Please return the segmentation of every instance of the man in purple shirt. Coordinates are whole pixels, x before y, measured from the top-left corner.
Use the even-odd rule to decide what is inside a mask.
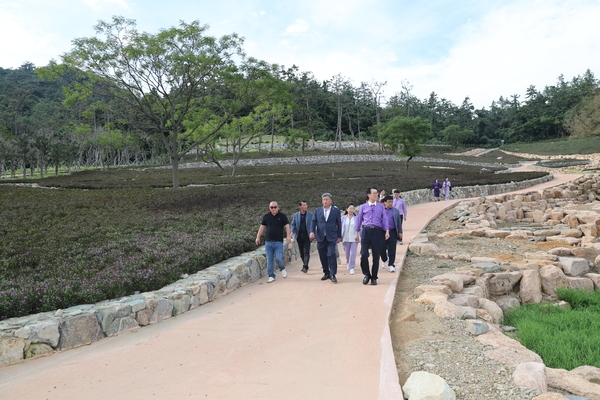
[[[357,241],[361,230],[362,231],[361,244],[361,256],[360,263],[362,272],[364,275],[363,284],[365,285],[371,282],[371,285],[377,285],[379,265],[379,261],[384,242],[389,238],[389,222],[384,216],[385,208],[379,201],[379,195],[376,187],[371,187],[367,189],[367,202],[360,206],[355,224],[356,236]],[[369,256],[369,249],[371,249],[372,257],[372,270],[370,271],[368,258]]]
[[[402,225],[403,221],[406,221],[407,217],[407,207],[405,201],[400,196],[400,191],[397,189],[393,189],[393,203],[392,207],[398,209],[400,216],[400,227],[398,239],[400,245],[403,245],[402,238],[403,240],[402,229]]]

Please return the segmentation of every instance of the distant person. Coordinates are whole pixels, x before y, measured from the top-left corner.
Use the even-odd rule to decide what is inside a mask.
[[[346,258],[347,268],[351,276],[355,274],[355,263],[359,239],[355,235],[356,230],[355,229],[356,216],[354,215],[355,207],[353,203],[349,203],[344,214],[341,218],[342,228],[342,242],[344,251]]]
[[[306,274],[309,268],[308,266],[310,258],[310,251],[311,241],[309,237],[310,225],[314,214],[308,210],[307,202],[303,200],[298,203],[299,212],[294,213],[291,224],[291,230],[292,240],[296,241],[298,245],[299,251],[303,264],[302,272]]]
[[[382,199],[386,196],[386,192],[383,188],[379,193],[379,201],[384,200]]]
[[[434,201],[440,201],[440,189],[442,188],[442,184],[440,183],[439,183],[438,179],[435,179],[432,189],[433,189]]]
[[[266,229],[265,240],[265,250],[266,254],[268,278],[267,283],[275,282],[276,276],[274,270],[274,262],[276,261],[283,278],[287,278],[287,273],[285,269],[283,254],[283,232],[286,231],[286,241],[289,245],[291,241],[291,235],[289,222],[287,216],[279,211],[279,207],[277,202],[274,201],[269,204],[269,213],[264,215],[255,240],[256,245],[259,245],[262,234]]]
[[[336,253],[337,243],[341,242],[342,235],[341,232],[341,214],[340,209],[332,205],[332,196],[329,192],[322,195],[322,206],[314,210],[310,231],[310,240],[317,240],[317,247],[324,275],[321,280],[330,280],[337,284],[337,266]]]
[[[405,200],[401,196],[399,189],[393,189],[392,194],[393,192],[393,207],[399,211],[400,219],[400,224],[399,237],[398,235],[399,240],[399,244],[402,245],[403,243],[403,227],[402,229],[403,222],[407,220],[407,208]]]
[[[401,218],[397,209],[393,207],[393,202],[394,198],[391,196],[386,196],[382,202],[385,208],[385,218],[389,227],[389,237],[384,242],[381,254],[381,258],[383,262],[383,266],[388,268],[389,272],[395,272],[396,247],[399,237],[399,233],[401,230]]]
[[[364,276],[362,283],[366,286],[370,281],[372,286],[377,284],[379,265],[379,261],[384,241],[389,238],[389,225],[387,221],[384,217],[385,206],[378,202],[378,190],[374,187],[367,188],[367,201],[360,206],[355,225],[355,235],[358,240],[360,234],[361,242],[360,262],[362,272]],[[369,268],[369,250],[371,250],[372,256],[372,269]]]
[[[451,183],[448,178],[446,178],[442,185],[443,190],[444,194],[445,200],[449,200],[450,199]]]

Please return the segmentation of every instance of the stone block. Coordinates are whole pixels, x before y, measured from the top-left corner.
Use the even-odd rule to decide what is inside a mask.
[[[503,312],[501,308],[493,301],[483,298],[479,298],[479,308],[484,310],[489,313],[492,320],[491,322],[495,324],[501,323],[503,319]]]
[[[0,365],[3,365],[21,360],[24,358],[24,351],[27,345],[27,341],[25,339],[5,337],[0,337]]]
[[[435,291],[439,292],[444,293],[448,296],[452,295],[452,290],[446,285],[420,285],[415,288],[413,293],[418,296],[428,291]]]
[[[135,328],[139,328],[140,325],[138,323],[133,317],[129,316],[116,319],[113,322],[110,326],[107,332],[107,336],[116,336],[122,332],[130,330]]]
[[[569,257],[559,257],[559,261],[562,265],[562,269],[565,275],[576,277],[576,276],[580,276],[588,272],[589,272],[589,267],[588,262],[585,258]]]
[[[512,292],[515,285],[519,282],[521,278],[523,273],[520,271],[516,271],[514,272],[502,272],[490,274],[490,278],[488,280],[488,288],[490,294],[496,296],[508,294]]]
[[[152,316],[154,312],[152,309],[144,309],[142,310],[137,312],[136,315],[136,319],[137,323],[141,326],[145,326],[149,324]]]
[[[105,306],[98,307],[95,313],[97,319],[103,332],[107,332],[110,326],[115,319],[121,318],[128,315],[132,313],[132,306],[125,304],[116,304],[108,304]],[[144,308],[145,306],[145,300],[144,302]]]
[[[33,324],[27,325],[17,330],[14,334],[15,337],[28,340],[32,343],[45,343],[55,348],[58,344],[60,335],[59,332],[59,322],[54,320],[48,321],[41,321]]]
[[[525,362],[517,365],[512,375],[514,382],[519,386],[525,387],[529,389],[536,390],[543,393],[547,391],[547,385],[545,371],[545,366],[543,363],[531,362]]]
[[[464,306],[474,308],[478,308],[479,304],[479,299],[477,296],[470,294],[454,294],[453,298],[448,299],[448,301],[458,306]]]
[[[467,332],[468,332],[474,336],[477,336],[488,332],[489,330],[489,326],[486,322],[479,320],[467,320],[466,328]]]
[[[415,301],[420,304],[435,304],[442,301],[446,301],[448,298],[448,294],[437,291],[425,291],[427,292],[422,293]]]
[[[154,308],[153,313],[149,321],[149,324],[153,324],[159,322],[163,320],[171,317],[173,312],[173,301],[168,299],[160,298],[157,302],[156,308]]]
[[[511,296],[501,296],[495,300],[496,304],[505,312],[508,310],[516,308],[520,306],[521,305],[520,300],[516,298]]]
[[[597,250],[595,248],[591,247],[575,247],[577,248],[573,248],[572,253],[573,256],[578,258],[582,258],[587,260],[593,262],[599,254]]]
[[[594,289],[594,284],[593,280],[585,277],[573,277],[567,276],[568,287],[575,290],[583,290],[591,293]]]
[[[553,265],[547,265],[540,268],[539,272],[541,280],[542,288],[542,292],[551,296],[555,296],[555,289],[559,287],[566,287],[568,284],[567,278],[564,273],[561,269]]]
[[[444,274],[432,277],[429,282],[430,284],[435,285],[445,285],[449,287],[453,292],[461,292],[464,286],[462,277],[460,275],[451,273],[446,273],[448,274]]]
[[[86,345],[101,339],[105,336],[97,319],[95,314],[81,314],[62,321],[59,325],[60,338],[58,345],[58,350],[63,350],[84,345]]]
[[[522,278],[520,284],[520,289],[519,293],[521,300],[523,304],[527,304],[540,303],[542,300],[542,290],[540,274],[537,270],[524,270]]]
[[[456,393],[450,388],[444,379],[437,375],[424,371],[417,371],[411,373],[411,374],[402,388],[402,390],[406,398],[413,400],[426,400],[430,399],[443,400],[456,400]]]
[[[30,345],[27,349],[24,354],[24,358],[27,359],[43,355],[50,354],[54,352],[54,350],[50,345],[43,343],[35,343]]]

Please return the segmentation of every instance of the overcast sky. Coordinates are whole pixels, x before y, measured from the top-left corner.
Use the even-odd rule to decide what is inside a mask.
[[[520,94],[523,100],[526,88],[533,84],[540,90],[555,83],[562,73],[567,81],[589,69],[600,78],[600,35],[597,25],[600,20],[600,0],[522,0],[518,1],[502,0],[407,1],[403,0],[299,0],[295,1],[231,0],[0,0],[0,68],[16,68],[26,61],[42,66],[70,50],[73,38],[94,36],[93,26],[100,20],[110,20],[113,14],[135,19],[139,30],[154,33],[160,29],[195,20],[210,25],[209,35],[218,36],[235,32],[244,37],[247,55],[289,67],[295,64],[303,71],[312,71],[318,80],[326,80],[339,73],[357,86],[362,82],[387,82],[383,92],[387,98],[402,90],[402,82],[408,82],[414,94],[424,100],[432,91],[458,105],[468,96],[477,108],[487,107],[501,96]]]

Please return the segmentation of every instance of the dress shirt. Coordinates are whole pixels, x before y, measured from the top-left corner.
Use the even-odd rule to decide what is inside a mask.
[[[385,208],[384,214],[384,218],[387,222],[390,229],[396,229],[394,219],[394,213],[393,209],[390,208],[390,209]]]
[[[404,199],[400,198],[395,198],[393,201],[393,207],[397,209],[398,209],[400,215],[405,217],[404,218],[408,217],[407,216],[407,207]]]
[[[384,213],[385,207],[380,203],[372,203],[366,202],[360,206],[355,225],[355,231],[360,231],[362,226],[375,226],[380,228],[384,230],[389,230],[390,226],[388,222],[384,217]],[[392,227],[394,226],[392,223]]]

